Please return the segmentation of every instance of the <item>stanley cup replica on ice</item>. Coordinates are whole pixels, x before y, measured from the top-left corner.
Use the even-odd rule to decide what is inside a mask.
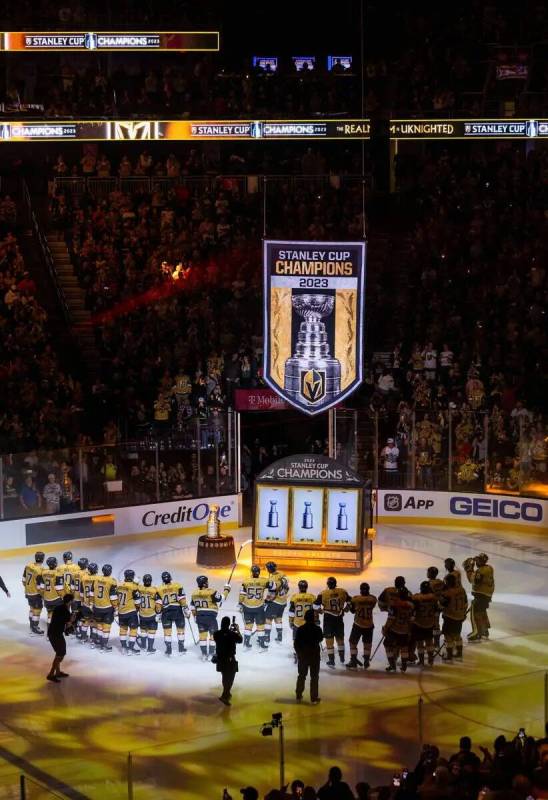
[[[199,537],[198,542],[196,563],[205,566],[225,566],[231,564],[235,561],[235,554],[234,539],[232,535],[221,535],[219,513],[220,515],[220,506],[213,503],[210,507],[207,523],[207,532]]]
[[[322,294],[302,294],[292,296],[292,307],[303,319],[300,325],[295,352],[285,363],[284,387],[289,395],[307,404],[312,405],[320,400],[340,395],[341,377],[341,366],[339,361],[330,355],[328,338],[325,324],[321,319],[328,317],[333,311],[335,304],[334,296]]]

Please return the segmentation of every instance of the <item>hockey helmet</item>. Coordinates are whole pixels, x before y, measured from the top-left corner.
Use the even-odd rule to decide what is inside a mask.
[[[327,580],[327,587],[330,589],[335,589],[337,585],[337,580],[333,577],[329,577]]]
[[[88,571],[90,575],[94,575],[97,574],[98,570],[98,566],[96,563],[92,562],[88,564]]]
[[[306,580],[302,580],[298,582],[298,588],[301,593],[306,593],[308,590],[308,583]]]
[[[87,558],[86,557],[82,557],[77,561],[78,565],[81,570],[84,570],[88,568],[89,562]]]
[[[171,574],[167,571],[163,571],[161,575],[161,580],[162,578],[163,583],[167,584],[171,583],[172,579],[172,578]]]
[[[369,595],[370,591],[370,587],[368,583],[363,581],[360,585],[360,595],[365,596]]]
[[[427,569],[427,577],[430,579],[435,579],[438,575],[439,571],[437,567],[433,566],[432,566]]]
[[[208,588],[208,580],[207,576],[203,575],[199,575],[196,579],[197,584],[199,589],[203,589]]]
[[[404,576],[397,576],[395,579],[394,584],[395,588],[399,590],[400,589],[405,588],[405,586],[406,580]]]
[[[105,564],[102,568],[102,572],[105,577],[111,576],[112,572],[112,566],[109,564]]]
[[[56,557],[50,556],[46,561],[46,563],[49,569],[53,569],[57,568],[58,562]]]
[[[63,561],[66,563],[72,562],[73,556],[72,552],[70,551],[65,551],[63,554]]]
[[[479,565],[483,565],[487,563],[488,559],[488,555],[485,553],[481,553],[476,556],[476,563]]]
[[[454,559],[450,558],[446,558],[444,562],[445,567],[448,572],[452,572],[455,568],[455,563]]]
[[[259,577],[260,573],[260,567],[257,565],[253,565],[251,568],[251,573],[252,577],[257,578]]]
[[[265,566],[268,572],[271,574],[275,573],[277,569],[277,564],[272,561],[268,561]]]
[[[134,570],[130,569],[126,569],[124,572],[124,580],[128,582],[134,582],[135,577],[135,573]]]
[[[429,581],[422,581],[420,585],[420,593],[423,594],[431,594],[431,586]]]
[[[40,551],[35,552],[35,563],[40,564],[44,563],[45,556],[44,552]]]
[[[152,584],[152,577],[150,574],[147,574],[143,575],[143,585],[146,587],[150,587]]]

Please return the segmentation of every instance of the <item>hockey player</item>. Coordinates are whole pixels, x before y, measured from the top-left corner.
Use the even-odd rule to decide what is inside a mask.
[[[457,570],[454,559],[450,558],[445,558],[444,564],[446,571],[446,576],[451,573],[455,578],[457,587],[462,585],[462,579],[461,572],[458,568]]]
[[[445,579],[440,602],[442,607],[443,625],[442,631],[444,636],[446,648],[445,661],[452,661],[454,652],[458,660],[463,658],[463,645],[461,632],[463,622],[466,617],[468,602],[466,592],[462,585],[458,585],[455,576],[449,572]]]
[[[487,564],[488,554],[481,553],[474,558],[466,559],[463,563],[463,567],[472,586],[471,620],[472,624],[472,632],[468,636],[468,641],[479,641],[483,638],[489,638],[490,621],[487,613],[495,587],[493,568]]]
[[[389,608],[389,616],[383,629],[385,650],[388,661],[387,672],[397,671],[398,654],[401,658],[400,668],[403,673],[407,670],[408,658],[408,651],[411,627],[411,620],[414,610],[413,604],[410,600],[410,592],[403,586],[398,589],[397,594],[391,596]]]
[[[80,571],[78,566],[73,561],[73,555],[71,551],[65,551],[63,554],[63,558],[64,566],[61,567],[64,579],[66,593],[74,593],[74,575]]]
[[[354,620],[349,640],[350,650],[350,662],[346,665],[348,669],[355,670],[360,664],[358,657],[358,646],[361,639],[363,642],[363,666],[365,670],[369,667],[374,627],[373,616],[373,610],[377,603],[377,598],[370,594],[370,589],[369,584],[364,582],[360,584],[360,594],[352,597],[349,604],[349,609],[354,615]]]
[[[266,563],[266,568],[269,574],[270,585],[266,600],[265,613],[266,620],[265,627],[265,636],[267,645],[270,641],[271,631],[273,622],[275,623],[277,632],[276,641],[282,643],[283,635],[283,630],[282,623],[283,615],[288,599],[289,585],[286,576],[277,570],[276,562],[270,561]]]
[[[76,635],[78,639],[82,639],[82,613],[83,591],[83,583],[84,577],[88,575],[87,569],[89,563],[87,557],[81,557],[77,563],[77,569],[74,573],[72,580],[72,593],[74,597],[72,604],[72,609],[76,616],[75,620],[76,630]]]
[[[430,584],[431,590],[438,600],[439,601],[443,587],[443,580],[438,578],[439,571],[437,567],[433,566],[428,568],[427,573],[427,578]],[[435,648],[439,648],[441,630],[440,632],[439,614],[438,612],[435,618],[433,631],[434,643]]]
[[[119,634],[123,654],[132,655],[140,655],[140,650],[136,648],[136,644],[139,622],[138,613],[141,599],[137,584],[135,581],[135,571],[127,568],[124,572],[124,582],[117,584]]]
[[[308,583],[305,579],[298,582],[298,592],[292,595],[289,602],[289,621],[294,641],[297,630],[304,624],[304,617],[307,610],[312,609],[316,596],[308,592]],[[297,655],[294,651],[294,657],[295,663],[297,663]]]
[[[31,632],[42,636],[45,632],[39,628],[39,623],[41,611],[44,605],[43,598],[38,585],[38,581],[44,569],[43,563],[46,555],[40,551],[35,553],[34,560],[25,566],[22,577],[22,581],[26,597],[29,607],[29,623]]]
[[[64,588],[64,582],[63,571],[58,566],[58,562],[56,557],[51,556],[46,561],[46,567],[37,578],[37,584],[40,591],[41,591],[47,613],[48,625],[50,621],[53,610],[56,606],[63,604]]]
[[[265,594],[268,589],[269,579],[265,577],[260,577],[260,566],[254,565],[250,569],[251,577],[242,583],[242,587],[239,596],[239,606],[244,619],[244,647],[251,648],[251,636],[255,625],[260,649],[265,650],[268,646],[265,640]]]
[[[401,576],[397,576],[394,581],[394,585],[386,587],[381,593],[378,598],[378,605],[380,610],[386,612],[390,612],[392,599],[397,597],[399,591],[405,587],[406,581],[405,577]]]
[[[81,631],[80,642],[84,643],[88,641],[88,632],[93,649],[96,645],[100,645],[100,641],[97,632],[97,625],[94,618],[93,609],[93,583],[98,571],[98,566],[95,562],[90,562],[81,580],[82,584]]]
[[[337,587],[337,580],[330,576],[327,580],[327,588],[318,594],[314,604],[314,610],[318,613],[324,613],[323,631],[326,642],[326,647],[328,658],[327,664],[330,668],[335,668],[334,641],[336,639],[340,661],[344,664],[345,654],[344,629],[344,614],[351,599],[347,591],[341,587]]]
[[[410,598],[414,606],[414,616],[411,628],[410,656],[414,652],[416,646],[418,653],[418,662],[423,667],[425,663],[425,650],[428,657],[428,665],[434,665],[434,627],[439,618],[439,602],[431,587],[431,581],[426,580],[421,583],[419,593],[413,594]]]
[[[107,652],[112,651],[112,647],[109,643],[110,632],[118,602],[117,587],[116,581],[112,576],[112,567],[109,563],[102,566],[102,576],[98,576],[94,577],[92,585],[91,595],[93,599],[93,615],[97,630],[97,635],[101,652]]]
[[[156,599],[159,593],[157,587],[153,585],[151,574],[145,574],[138,588],[140,596],[139,617],[140,637],[139,644],[142,649],[147,648],[147,654],[152,654],[156,652],[154,645],[154,641],[158,625],[158,618],[156,612]]]
[[[179,654],[186,653],[185,641],[185,617],[189,618],[190,614],[185,593],[182,584],[173,581],[171,575],[167,570],[161,574],[162,584],[158,588],[156,603],[156,610],[161,613],[161,620],[164,632],[165,650],[165,656],[172,656],[172,628],[175,623]]]
[[[199,633],[200,648],[203,660],[206,661],[216,653],[216,647],[213,634],[218,630],[217,614],[222,604],[227,598],[231,588],[227,582],[224,587],[223,594],[210,588],[207,576],[201,575],[196,578],[198,589],[192,593],[190,604],[192,613],[196,620]],[[208,636],[209,638],[209,654],[208,651]]]

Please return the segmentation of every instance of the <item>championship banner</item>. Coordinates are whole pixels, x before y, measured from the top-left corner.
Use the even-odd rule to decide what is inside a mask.
[[[11,52],[82,52],[91,51],[106,52],[143,50],[156,52],[169,51],[181,52],[198,51],[211,51],[215,52],[219,50],[219,31],[159,32],[110,32],[106,31],[96,32],[47,32],[0,32],[0,50]]]
[[[362,381],[362,360],[366,246],[364,242],[264,241],[264,379],[272,389],[295,407],[310,415],[320,413],[339,403],[352,393]]]

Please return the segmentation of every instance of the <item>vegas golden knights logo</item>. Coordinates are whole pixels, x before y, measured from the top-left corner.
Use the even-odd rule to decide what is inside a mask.
[[[342,401],[362,382],[363,315],[365,271],[365,242],[300,242],[264,241],[264,376],[265,382],[289,403],[311,415],[321,412]]]
[[[159,139],[159,123],[150,121],[117,121],[107,123],[107,139],[112,140],[154,140]]]
[[[316,403],[321,401],[325,395],[325,371],[319,371],[315,369],[301,372],[301,386],[300,390],[303,397],[311,403]]]

